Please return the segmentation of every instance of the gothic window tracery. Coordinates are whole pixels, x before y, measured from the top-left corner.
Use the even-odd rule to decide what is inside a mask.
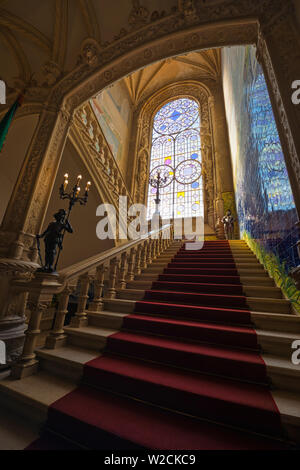
[[[157,167],[166,168],[171,177],[169,184],[160,190],[160,213],[163,218],[178,218],[204,216],[202,183],[202,164],[200,130],[200,111],[198,102],[189,98],[179,98],[169,102],[160,108],[154,118],[153,124],[150,166],[150,175]],[[155,210],[156,189],[149,184],[148,195],[148,218],[151,218]]]

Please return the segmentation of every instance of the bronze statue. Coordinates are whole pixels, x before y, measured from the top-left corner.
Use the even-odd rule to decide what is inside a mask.
[[[222,222],[224,226],[224,230],[226,239],[228,240],[233,239],[234,229],[234,219],[232,216],[231,211],[232,210],[228,209],[225,216],[222,218]]]
[[[65,218],[67,213],[64,209],[60,209],[54,216],[55,222],[51,222],[48,226],[46,230],[40,235],[36,235],[37,240],[38,244],[39,256],[40,254],[39,239],[44,237],[45,249],[45,265],[40,268],[39,271],[53,273],[55,270],[53,266],[55,258],[57,251],[57,246],[61,251],[62,247],[62,241],[65,230],[66,231],[73,234],[73,230],[69,222]]]

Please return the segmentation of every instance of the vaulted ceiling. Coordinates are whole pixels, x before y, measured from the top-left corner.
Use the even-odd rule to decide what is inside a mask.
[[[220,77],[221,67],[221,58],[219,49],[215,49],[196,52],[194,52],[167,59],[151,65],[130,75],[122,80],[125,85],[131,100],[132,105],[136,106],[144,97],[149,96],[157,90],[170,83],[188,79],[203,80],[211,80],[216,81]]]
[[[78,60],[81,45],[86,38],[93,38],[99,45],[100,49],[131,31],[137,29],[141,26],[160,16],[170,14],[172,10],[177,7],[178,0],[114,0],[110,2],[103,0],[0,0],[0,79],[4,80],[9,88],[28,86],[42,86],[49,87],[60,77],[75,67]]]

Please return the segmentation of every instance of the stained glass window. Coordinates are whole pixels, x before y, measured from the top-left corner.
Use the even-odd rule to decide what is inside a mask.
[[[154,174],[157,167],[165,167],[171,178],[171,182],[160,190],[160,213],[163,218],[178,218],[203,216],[203,204],[201,154],[199,105],[194,99],[180,98],[169,102],[160,109],[155,116],[153,124],[152,142],[150,168],[150,174]],[[149,184],[148,197],[148,218],[152,217],[155,210],[156,189]]]

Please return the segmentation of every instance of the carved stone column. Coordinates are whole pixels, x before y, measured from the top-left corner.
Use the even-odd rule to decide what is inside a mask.
[[[50,333],[46,340],[46,348],[50,349],[54,349],[64,345],[66,340],[66,336],[64,333],[64,326],[66,314],[68,313],[68,306],[70,294],[74,291],[75,286],[67,286],[60,295],[59,303],[57,312],[55,317],[55,321],[53,329]]]
[[[61,286],[58,282],[56,276],[50,274],[40,273],[36,273],[32,281],[25,284],[20,281],[15,283],[22,292],[28,292],[28,305],[30,312],[30,317],[23,349],[22,353],[19,359],[12,367],[12,377],[19,379],[33,374],[37,371],[38,363],[35,352],[36,343],[38,336],[40,333],[40,326],[43,314],[48,308],[53,298],[53,294],[57,292]]]
[[[219,82],[213,89],[213,97],[211,98],[209,103],[210,107],[214,153],[215,173],[215,193],[216,195],[214,203],[216,213],[215,214],[215,226],[218,238],[224,238],[224,230],[222,226],[221,220],[224,215],[224,199],[229,193],[234,195],[233,179],[231,157],[226,118],[223,90],[221,83]],[[233,208],[231,208],[232,212],[236,215],[235,203]]]
[[[24,332],[27,328],[25,322],[25,310],[27,299],[27,294],[23,291],[15,284],[21,281],[25,283],[30,280],[34,271],[38,266],[33,263],[7,259],[0,259],[0,340],[4,341],[6,348],[6,364],[0,365],[0,371],[8,370],[13,363],[18,359],[22,352],[25,337]]]

